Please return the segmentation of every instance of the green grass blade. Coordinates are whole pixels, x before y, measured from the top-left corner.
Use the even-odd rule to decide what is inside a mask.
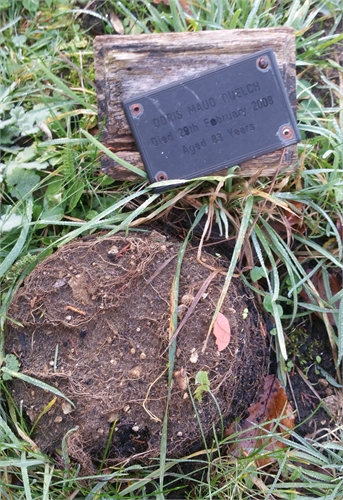
[[[99,149],[112,159],[132,172],[133,172],[139,176],[147,179],[147,175],[145,171],[134,166],[119,157],[114,153],[112,152],[99,141],[85,130],[81,129],[80,128],[81,133],[86,136],[91,143],[92,143]]]
[[[19,236],[14,246],[6,257],[0,265],[0,278],[4,275],[20,254],[26,242],[30,227],[29,223],[31,222],[33,210],[33,199],[31,195],[27,201],[25,209],[25,216],[26,220],[23,224],[23,227]]]
[[[22,482],[23,482],[26,500],[32,500],[32,498],[30,484],[27,467],[26,465],[21,465]],[[22,451],[21,458],[24,463],[25,459],[26,453]]]
[[[203,352],[204,352],[206,348],[208,339],[218,314],[222,306],[233,276],[245,239],[249,225],[253,206],[254,197],[249,195],[246,199],[245,206],[243,210],[241,222],[237,239],[231,259],[229,268],[226,276],[224,285],[211,321],[205,342],[204,341]]]
[[[146,189],[141,191],[136,192],[124,198],[122,198],[111,206],[104,210],[99,214],[94,217],[88,222],[83,224],[79,227],[66,235],[60,238],[57,243],[57,246],[60,247],[71,241],[75,238],[79,236],[84,232],[89,231],[94,228],[98,228],[100,224],[105,224],[109,222],[104,218],[112,213],[117,211],[126,205],[130,201],[143,195],[147,194],[148,190]]]
[[[46,462],[44,470],[43,487],[43,491],[42,500],[49,500],[49,491],[53,473],[54,471],[54,467],[52,464],[51,469],[49,464],[47,463]]]
[[[339,305],[338,320],[336,325],[337,329],[338,345],[338,349],[337,364],[336,368],[339,366],[342,361],[343,357],[343,298],[342,298]]]
[[[187,247],[189,239],[194,228],[199,223],[206,211],[206,207],[202,206],[197,215],[180,248],[178,255],[177,264],[172,285],[171,296],[171,323],[170,340],[177,329],[178,319],[179,289],[179,285],[182,263]],[[176,349],[177,339],[176,337],[170,346],[168,360],[169,360],[168,373],[168,391],[166,407],[164,415],[160,449],[160,473],[159,477],[161,492],[163,489],[166,461],[167,445],[168,421],[169,412],[168,412],[171,393],[175,357]]]
[[[37,62],[39,68],[43,71],[46,75],[63,93],[86,109],[90,109],[95,110],[95,106],[91,105],[72,90],[58,77],[53,73],[44,65],[42,61]]]
[[[319,245],[312,240],[308,238],[304,238],[298,234],[294,233],[294,239],[304,244],[305,248],[307,246],[311,248],[316,251],[319,255],[322,255],[328,259],[333,264],[340,269],[343,269],[343,263],[339,261],[328,251],[322,246]]]
[[[13,378],[19,379],[36,386],[46,391],[48,391],[58,396],[63,398],[67,401],[75,408],[75,404],[60,391],[57,389],[44,382],[27,375],[20,372],[16,372],[11,370],[6,367],[2,367],[1,370],[4,374],[5,373]]]
[[[11,467],[25,468],[44,464],[45,462],[44,460],[34,459],[27,459],[25,456],[25,452],[22,452],[21,458],[12,458],[6,459],[0,458],[0,468]]]

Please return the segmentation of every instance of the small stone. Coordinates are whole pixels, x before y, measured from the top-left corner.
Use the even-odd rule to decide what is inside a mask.
[[[328,387],[329,385],[328,381],[324,378],[320,378],[318,381],[318,383],[324,387]]]
[[[118,247],[114,245],[115,246],[113,246],[109,249],[108,253],[107,253],[109,257],[114,257],[117,253],[118,255],[119,251]]]
[[[125,413],[128,413],[130,409],[130,406],[128,405],[126,405],[123,409]]]
[[[177,309],[178,319],[181,320],[183,319],[188,309],[188,306],[184,304],[180,304]]]
[[[104,429],[100,428],[98,429],[97,430],[97,434],[101,435],[104,434]]]
[[[141,328],[139,327],[135,330],[138,332],[142,331],[141,330]]]
[[[50,366],[54,366],[54,362],[52,359],[49,363]]]
[[[65,317],[66,321],[71,321],[72,317],[71,315],[68,315]]]
[[[33,390],[31,390],[31,396],[33,397],[35,395],[35,391]]]
[[[144,360],[145,358],[146,360],[146,355],[143,351],[140,355],[140,359]]]
[[[187,392],[186,391],[183,395],[183,399],[187,399],[189,397]]]
[[[112,423],[116,421],[116,419],[117,421],[119,416],[118,413],[112,412],[111,412],[108,416],[107,421],[108,423]]]
[[[134,425],[132,428],[132,429],[134,432],[138,432],[139,430],[139,426],[138,425]]]
[[[181,299],[181,303],[187,306],[190,306],[194,300],[194,296],[191,294],[185,294]]]
[[[186,373],[186,369],[182,368],[181,369],[174,372],[174,374],[173,374],[178,386],[179,386],[180,390],[185,391],[187,390],[188,386],[188,381]]]
[[[54,420],[55,423],[61,423],[63,419],[62,416],[57,416]]]
[[[196,352],[192,352],[191,357],[190,355],[189,361],[194,364],[197,363],[198,359],[198,353]]]
[[[130,370],[129,370],[128,374],[130,378],[132,378],[136,379],[140,378],[142,369],[141,368],[138,364],[137,366],[136,366]]]
[[[180,430],[177,434],[178,437],[182,437],[183,435],[183,434]]]
[[[131,348],[130,352],[132,353],[130,354],[135,354],[136,353],[136,349],[135,348]]]
[[[70,413],[73,412],[73,408],[71,404],[67,402],[63,402],[61,406],[62,406],[62,410],[65,415]]]

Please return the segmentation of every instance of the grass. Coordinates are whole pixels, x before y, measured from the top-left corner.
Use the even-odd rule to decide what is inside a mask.
[[[189,3],[179,0],[170,0],[170,5],[135,0],[107,1],[99,11],[93,12],[86,2],[75,3],[71,0],[18,0],[14,2],[0,0],[0,172],[1,190],[0,205],[1,348],[3,343],[4,325],[11,299],[25,277],[42,258],[78,236],[105,229],[113,233],[135,227],[159,217],[171,207],[201,209],[206,229],[215,223],[224,237],[237,238],[226,286],[240,263],[246,262],[239,272],[275,320],[274,343],[279,364],[279,377],[285,381],[287,370],[285,335],[303,318],[315,311],[323,318],[335,360],[338,382],[342,382],[343,332],[343,291],[331,289],[330,275],[342,276],[343,172],[343,75],[335,44],[342,43],[341,31],[343,12],[341,1],[297,0],[274,2],[267,0],[199,0]],[[98,23],[102,31],[109,34],[114,32],[107,15],[111,9],[120,17],[125,34],[134,34],[171,31],[292,26],[296,30],[298,119],[303,141],[299,145],[299,173],[275,179],[260,178],[251,183],[236,176],[232,170],[226,178],[211,177],[190,182],[161,196],[154,194],[143,178],[119,185],[105,175],[99,175],[99,158],[102,147],[97,139],[97,117],[94,78],[91,23]],[[15,408],[3,382],[0,412],[0,490],[2,498],[86,498],[165,498],[169,489],[177,488],[180,478],[187,481],[193,498],[343,498],[341,429],[330,430],[319,440],[307,441],[294,433],[291,439],[284,439],[286,448],[270,453],[275,460],[274,470],[256,468],[256,460],[263,450],[258,450],[254,456],[232,459],[223,443],[213,443],[217,453],[207,449],[207,458],[192,456],[184,459],[185,464],[193,464],[202,474],[180,472],[175,463],[162,457],[159,463],[148,468],[124,465],[83,481],[77,465],[70,463],[65,446],[61,451],[60,460],[54,461],[36,450],[20,410]],[[321,290],[314,277],[322,269]],[[280,236],[280,224],[288,230],[285,238]],[[6,360],[1,349],[1,364]],[[238,434],[229,438],[239,440]]]

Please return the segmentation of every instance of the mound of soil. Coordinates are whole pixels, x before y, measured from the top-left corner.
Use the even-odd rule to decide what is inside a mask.
[[[33,438],[42,451],[54,454],[65,435],[69,454],[89,469],[93,461],[101,460],[109,440],[108,463],[116,463],[133,456],[144,460],[159,455],[162,423],[166,407],[168,379],[168,350],[173,282],[180,246],[154,231],[149,234],[131,232],[129,236],[89,237],[65,246],[37,266],[15,297],[8,315],[23,325],[23,329],[12,322],[7,322],[5,349],[19,358],[22,372],[55,387],[74,402],[75,408],[59,396],[53,404],[54,394],[16,379],[8,384],[16,404],[22,404],[31,424],[36,423]],[[224,283],[225,273],[214,256],[204,254],[204,263],[197,262],[195,249],[189,248],[182,263],[178,303],[180,320],[186,314],[196,295],[214,268],[221,270],[212,280],[191,315],[178,335],[168,423],[168,456],[178,457],[203,445],[198,419],[206,436],[210,436],[214,422],[220,432],[221,417],[225,425],[244,412],[256,395],[267,369],[266,346],[260,317],[250,294],[237,279],[232,282],[221,311],[228,318],[231,328],[231,342],[223,351],[218,352],[214,335],[210,335],[206,349],[202,352],[209,325]],[[201,370],[207,372],[213,397],[205,392],[201,401],[195,401],[197,417],[189,393],[194,394],[196,374]]]

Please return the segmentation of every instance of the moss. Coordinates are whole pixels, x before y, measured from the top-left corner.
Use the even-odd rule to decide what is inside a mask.
[[[297,328],[288,335],[287,351],[289,355],[289,359],[296,363],[301,368],[305,368],[318,363],[318,358],[323,349],[323,341],[319,338],[315,338],[304,329],[300,328]]]

